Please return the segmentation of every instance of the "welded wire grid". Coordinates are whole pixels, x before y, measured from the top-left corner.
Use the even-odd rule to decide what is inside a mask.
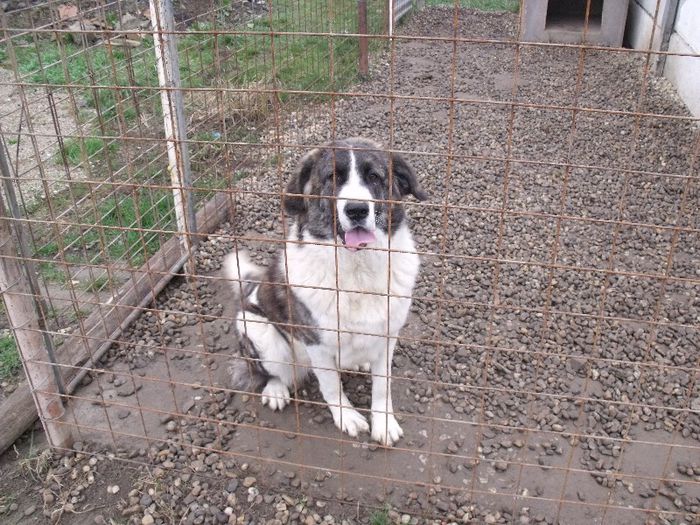
[[[459,6],[442,7],[431,16],[449,21],[437,35],[420,27],[421,12],[413,14],[418,31],[388,34],[388,5],[368,0],[371,79],[363,84],[358,72],[357,2],[282,1],[269,4],[206,1],[175,14],[193,176],[192,191],[203,222],[221,206],[233,206],[232,221],[202,237],[176,230],[149,16],[131,2],[79,2],[75,13],[52,1],[3,13],[2,86],[11,90],[12,103],[0,109],[0,133],[7,149],[23,219],[14,221],[29,239],[46,307],[42,313],[63,373],[81,385],[61,396],[69,410],[63,422],[79,439],[109,445],[124,461],[214,477],[250,461],[263,464],[257,483],[271,490],[297,476],[291,487],[314,492],[320,478],[330,477],[327,499],[344,508],[380,509],[384,500],[416,519],[479,519],[479,509],[493,509],[515,521],[526,506],[556,521],[636,522],[662,518],[676,523],[697,521],[698,471],[678,477],[675,461],[697,459],[698,344],[697,291],[698,233],[698,122],[674,105],[661,112],[647,103],[655,60],[668,52],[520,41],[522,17],[512,14],[513,33],[499,38],[472,33]],[[284,415],[272,415],[259,406],[259,393],[232,391],[224,372],[236,344],[230,330],[235,310],[217,263],[226,251],[249,248],[261,259],[284,247],[289,220],[280,205],[289,174],[304,151],[347,134],[372,133],[371,125],[352,124],[368,115],[349,112],[360,99],[382,116],[381,139],[387,148],[432,171],[418,173],[431,194],[430,202],[406,202],[428,282],[418,281],[409,325],[400,333],[397,354],[403,365],[394,372],[395,411],[407,435],[390,451],[338,433],[314,387],[305,384]],[[591,97],[588,72],[600,60],[622,60],[634,55],[639,77],[630,105],[618,106]],[[526,90],[531,62],[549,54],[571,56],[564,97],[554,100]],[[470,66],[464,52],[496,54],[509,68],[505,88],[489,98],[470,94]],[[640,162],[650,127],[686,126],[688,138],[680,163]],[[439,144],[410,144],[401,115],[410,104],[424,106],[443,120]],[[440,87],[432,76],[415,77],[415,85],[401,83],[399,61],[433,47],[449,58]],[[579,129],[610,125],[626,132],[625,150],[608,163],[580,139]],[[459,121],[465,113],[500,119],[498,147],[471,150]],[[202,241],[187,256],[196,266],[154,268],[172,235],[191,235]],[[454,182],[465,167],[477,178],[481,170],[498,173],[483,200],[465,202]],[[141,304],[114,309],[122,290],[145,276],[151,295]],[[537,171],[555,175],[540,190],[549,197],[546,205],[523,203],[516,193],[530,191]],[[652,191],[669,192],[671,204],[664,216],[645,216],[644,201]],[[345,390],[367,415],[368,374],[359,373]],[[556,149],[521,146],[524,127],[556,143]],[[109,315],[131,323],[122,333],[93,331]],[[479,248],[452,233],[490,231],[488,246]],[[587,176],[602,181],[597,195],[581,195],[580,181]],[[157,451],[184,446],[188,462],[172,461]],[[523,229],[536,228],[540,246],[519,242]],[[662,238],[663,254],[645,253],[652,239]],[[543,129],[546,114],[560,115],[556,130]],[[658,384],[659,396],[641,395],[647,384]],[[640,352],[610,351],[612,342]],[[158,297],[168,272],[177,276]],[[582,333],[573,342],[565,336],[576,327]],[[275,471],[295,471],[285,482]],[[150,450],[134,455],[134,443]],[[226,198],[204,206],[217,193]],[[626,496],[646,491],[644,500]],[[471,273],[465,284],[454,277]],[[596,199],[608,205],[585,207]]]

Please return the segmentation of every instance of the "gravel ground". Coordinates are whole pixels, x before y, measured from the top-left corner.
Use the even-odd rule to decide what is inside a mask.
[[[158,314],[144,315],[104,359],[105,372],[86,381],[72,415],[83,427],[79,453],[46,458],[42,499],[27,499],[9,514],[19,522],[33,504],[36,515],[63,509],[64,522],[99,523],[118,514],[127,523],[366,523],[383,508],[390,523],[700,523],[700,386],[698,382],[700,245],[696,231],[672,237],[682,200],[691,204],[679,223],[700,229],[697,179],[686,186],[692,150],[698,131],[683,120],[578,112],[573,137],[571,111],[438,101],[394,100],[358,96],[289,116],[272,135],[291,143],[315,144],[336,135],[364,135],[415,153],[408,155],[433,199],[409,209],[419,249],[426,253],[412,311],[395,359],[395,405],[406,435],[395,450],[382,449],[366,440],[339,439],[313,382],[303,388],[295,404],[279,415],[262,408],[257,397],[225,392],[225,364],[237,347],[229,328],[233,311],[226,284],[218,280],[221,257],[233,247],[232,236],[259,236],[265,240],[243,241],[261,261],[268,259],[281,235],[278,198],[249,194],[238,195],[233,220],[202,245],[197,256],[198,280],[174,282],[158,299]],[[516,75],[513,49],[503,44],[460,44],[454,86],[451,81],[452,44],[412,41],[396,46],[396,56],[374,60],[372,79],[357,88],[365,92],[428,96],[507,101],[517,75],[520,102],[564,106],[576,102],[577,50],[522,48]],[[653,78],[642,92],[644,57],[620,53],[588,52],[578,101],[586,107],[675,115],[687,114],[664,80]],[[461,12],[460,35],[513,39],[514,15]],[[451,35],[451,10],[427,9],[401,29],[407,35]],[[279,190],[280,177],[262,161],[260,174],[242,181],[241,189],[257,192]],[[358,406],[368,407],[369,380],[349,376],[347,391]],[[556,165],[464,158],[509,156],[530,161],[567,161],[580,165],[569,172]],[[600,219],[596,222],[558,221],[551,214]],[[288,167],[302,153],[283,151]],[[182,348],[164,355],[152,346]],[[662,173],[625,175],[624,169]],[[133,474],[116,457],[131,459]],[[667,262],[672,242],[676,243],[672,265]],[[445,125],[452,114],[454,134]],[[495,296],[501,308],[489,308]],[[555,259],[558,268],[542,267]],[[669,273],[664,282],[652,276]]]

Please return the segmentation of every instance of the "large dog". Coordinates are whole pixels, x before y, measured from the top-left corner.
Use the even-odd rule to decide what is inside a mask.
[[[410,194],[422,201],[427,198],[410,165],[399,154],[386,154],[377,143],[361,138],[351,138],[334,142],[306,154],[288,184],[283,203],[290,224],[286,248],[267,269],[257,268],[243,250],[229,254],[224,263],[224,273],[239,293],[240,307],[235,324],[245,359],[232,367],[235,388],[262,388],[262,403],[274,410],[282,410],[290,402],[290,390],[302,383],[310,368],[318,378],[320,389],[338,428],[354,437],[369,430],[368,422],[351,404],[342,389],[339,371],[370,367],[372,377],[371,434],[373,439],[390,447],[404,434],[393,414],[390,379],[393,353],[399,331],[405,323],[409,310],[412,292],[419,269],[419,260],[400,200]]]

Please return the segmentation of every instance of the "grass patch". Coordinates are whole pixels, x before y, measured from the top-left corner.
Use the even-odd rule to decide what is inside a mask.
[[[85,291],[94,293],[99,292],[106,288],[111,282],[108,276],[104,275],[94,279],[90,281],[85,284]]]
[[[67,279],[65,270],[62,268],[60,268],[55,264],[51,262],[45,261],[40,263],[39,264],[39,273],[42,278],[47,282],[63,284],[67,283],[68,279]],[[57,245],[56,248],[57,251]]]
[[[164,190],[156,190],[148,191],[143,189],[132,194],[116,194],[101,202],[93,213],[83,217],[80,221],[84,226],[71,226],[63,235],[63,244],[67,251],[76,252],[101,250],[103,259],[110,260],[125,258],[137,267],[160,248],[160,234],[158,230],[173,231],[174,209],[172,193]],[[58,252],[58,244],[48,243],[42,247],[41,255],[45,257],[55,256]],[[166,239],[170,235],[163,233]]]
[[[505,11],[515,13],[519,12],[520,0],[460,0],[460,4],[462,7],[485,11]],[[431,6],[450,5],[454,5],[455,1],[445,0],[426,0],[426,5]]]
[[[92,137],[83,139],[70,139],[64,142],[62,150],[62,155],[70,165],[77,166],[95,157],[104,151],[111,153],[117,151],[117,145],[114,141],[105,146],[105,141],[99,138]]]
[[[390,525],[391,523],[389,516],[389,513],[387,509],[382,509],[384,510],[379,510],[375,511],[370,515],[369,520],[370,525]]]
[[[0,337],[0,381],[5,381],[15,376],[21,369],[21,361],[15,342],[14,337],[10,335],[7,335]]]
[[[180,37],[178,43],[181,79],[185,88],[213,87],[213,80],[217,79],[232,87],[244,87],[254,83],[275,83],[284,88],[299,90],[305,89],[336,90],[357,78],[358,45],[356,39],[341,36],[357,31],[357,7],[355,2],[338,2],[331,8],[325,0],[281,0],[275,3],[272,19],[265,14],[237,27],[250,33],[245,35],[213,34],[205,32],[226,29],[227,13],[232,9],[229,2],[219,1],[219,24],[197,22],[190,27],[191,33]],[[133,49],[109,48],[101,44],[84,48],[66,39],[59,41],[44,39],[33,42],[13,41],[20,73],[25,81],[36,83],[86,85],[84,96],[90,106],[99,110],[104,118],[121,114],[127,121],[136,117],[142,108],[136,106],[150,104],[150,111],[159,111],[160,101],[152,37],[146,36],[140,47]],[[380,0],[368,0],[369,31],[375,34],[382,31],[384,3]],[[270,30],[281,32],[335,32],[338,37],[291,35],[281,35],[274,38],[274,58]],[[6,48],[0,48],[0,65],[10,66]],[[329,62],[332,55],[334,63],[332,70]],[[124,89],[131,86],[143,89]]]

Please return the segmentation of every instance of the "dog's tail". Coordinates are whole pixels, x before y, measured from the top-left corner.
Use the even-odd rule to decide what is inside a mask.
[[[224,258],[223,265],[223,272],[226,279],[228,279],[236,294],[242,293],[243,297],[249,296],[257,286],[258,282],[249,282],[252,281],[259,281],[263,274],[263,270],[258,266],[253,263],[247,251],[241,250],[229,254]]]
[[[259,360],[246,356],[243,351],[241,356],[237,356],[233,358],[228,370],[231,380],[231,388],[244,392],[248,392],[253,393],[260,392],[271,376],[264,368]]]
[[[228,369],[231,379],[231,385],[233,389],[248,392],[259,392],[270,377],[261,363],[255,346],[245,333],[239,333],[240,348],[239,355],[234,357]],[[253,263],[247,251],[239,250],[226,256],[222,264],[224,277],[228,279],[236,295],[242,294],[242,298],[247,298],[253,293],[263,276],[263,269]]]

